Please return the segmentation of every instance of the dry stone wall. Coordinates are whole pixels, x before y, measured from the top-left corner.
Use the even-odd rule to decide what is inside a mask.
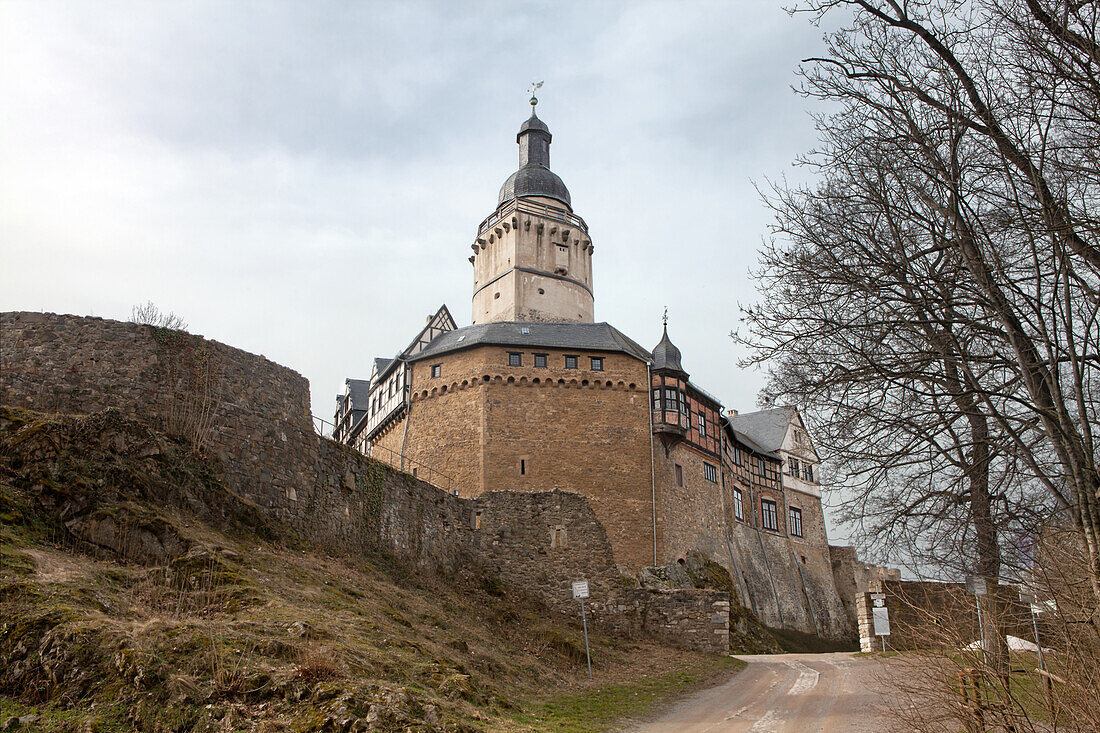
[[[627,633],[635,629],[680,647],[702,651],[728,653],[730,600],[728,594],[717,590],[679,589],[667,590],[632,588],[620,590],[615,599],[617,605],[608,616],[612,624]]]
[[[380,546],[419,568],[451,572],[467,569],[490,572],[503,586],[540,598],[553,610],[576,613],[568,588],[571,580],[588,579],[592,588],[591,607],[597,621],[618,629],[653,634],[677,646],[728,653],[728,635],[716,633],[724,600],[728,630],[728,600],[702,590],[663,592],[623,587],[605,529],[584,497],[566,492],[488,492],[472,499],[454,496],[314,433],[311,425],[308,382],[297,373],[268,360],[201,337],[188,337],[184,347],[206,356],[218,371],[204,402],[213,418],[202,436],[206,449],[218,459],[226,486],[268,516],[276,518],[310,543],[335,552],[350,553]],[[102,319],[35,313],[0,313],[0,403],[41,411],[86,414],[113,407],[128,415],[169,425],[195,392],[188,369],[177,369],[179,352],[167,351],[151,327]]]

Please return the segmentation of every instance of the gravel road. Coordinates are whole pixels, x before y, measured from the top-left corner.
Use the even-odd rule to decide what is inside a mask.
[[[735,732],[770,733],[875,733],[892,727],[880,711],[887,699],[878,680],[885,661],[874,657],[855,657],[850,653],[818,654],[737,655],[749,665],[725,684],[699,692],[679,702],[658,719],[630,728],[631,733],[731,733]]]

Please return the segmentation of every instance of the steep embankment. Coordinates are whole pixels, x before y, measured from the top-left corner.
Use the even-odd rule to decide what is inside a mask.
[[[495,583],[473,571],[448,578],[417,574],[383,554],[336,558],[318,554],[220,483],[216,459],[195,455],[188,446],[110,410],[86,416],[56,417],[0,407],[0,513],[3,559],[0,575],[0,681],[3,722],[19,716],[30,730],[598,730],[622,713],[637,714],[657,700],[728,668],[733,661],[593,634],[594,683],[586,678],[580,625],[529,601],[505,594]]]

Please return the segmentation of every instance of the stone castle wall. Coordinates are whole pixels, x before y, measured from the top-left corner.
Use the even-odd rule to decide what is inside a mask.
[[[205,436],[207,449],[218,458],[226,486],[319,547],[346,553],[381,546],[415,566],[445,571],[476,567],[494,574],[502,585],[541,598],[549,607],[572,614],[577,609],[568,594],[571,580],[586,578],[592,586],[591,610],[602,623],[654,633],[678,645],[726,653],[729,637],[698,633],[719,601],[710,591],[689,591],[687,596],[644,601],[647,596],[623,587],[606,532],[585,498],[570,493],[486,492],[473,499],[454,496],[313,433],[307,381],[300,375],[261,357],[200,337],[190,337],[185,347],[218,365],[213,398],[205,402],[213,409],[213,423]],[[144,420],[170,422],[193,394],[188,375],[167,367],[179,364],[179,354],[166,349],[150,327],[102,319],[32,313],[0,313],[0,403],[36,410],[84,414],[112,407]]]
[[[410,381],[412,397],[407,421],[396,422],[378,441],[378,445],[444,471],[462,496],[475,496],[487,490],[543,491],[560,490],[584,494],[607,532],[618,565],[633,573],[652,562],[652,517],[646,364],[622,353],[594,353],[530,347],[522,350],[523,366],[508,366],[508,353],[520,349],[486,346],[414,362]],[[580,355],[579,369],[564,369],[565,354]],[[603,371],[591,371],[588,358],[593,355],[604,357]],[[548,367],[535,368],[533,354],[548,354]],[[441,377],[431,378],[431,366],[440,365]]]
[[[686,558],[693,549],[726,568],[739,587],[740,601],[768,626],[796,630],[834,640],[852,640],[855,635],[855,614],[844,606],[835,583],[819,498],[793,491],[768,491],[763,495],[778,500],[779,532],[758,530],[760,492],[735,484],[743,490],[743,521],[735,518],[733,480],[725,488],[704,478],[703,462],[714,464],[718,462],[680,444],[666,454],[658,441],[656,445],[656,481],[657,485],[660,565]],[[788,504],[802,509],[803,538],[788,535],[786,517]],[[682,466],[683,486],[677,486],[675,465]]]

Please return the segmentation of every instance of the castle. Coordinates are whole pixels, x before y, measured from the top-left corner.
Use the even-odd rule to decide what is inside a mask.
[[[854,595],[857,564],[851,548],[829,547],[821,504],[817,454],[805,424],[795,409],[780,407],[744,414],[724,409],[720,399],[693,382],[666,326],[659,344],[648,350],[608,323],[594,321],[593,243],[584,220],[574,212],[568,188],[550,168],[551,130],[537,115],[532,97],[532,113],[518,131],[519,167],[502,185],[495,210],[478,227],[469,259],[473,269],[472,324],[460,328],[445,305],[432,315],[406,348],[393,357],[375,359],[369,379],[348,379],[337,401],[333,438],[464,498],[492,491],[542,492],[559,490],[583,495],[606,532],[617,567],[631,575],[645,567],[678,563],[696,552],[724,566],[736,583],[740,603],[770,625],[838,639],[852,635],[855,614],[846,598]],[[567,522],[550,521],[542,530],[551,549],[572,543]]]

